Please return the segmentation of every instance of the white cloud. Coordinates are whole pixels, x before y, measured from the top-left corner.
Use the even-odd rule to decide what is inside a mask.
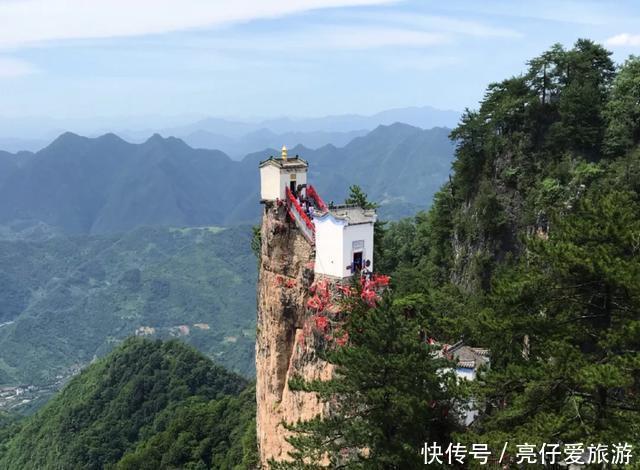
[[[300,46],[304,47],[352,49],[367,49],[385,47],[427,47],[444,43],[448,41],[448,36],[438,33],[394,28],[356,27],[340,27],[328,28],[317,35],[308,35],[307,40],[296,43]]]
[[[316,9],[393,3],[398,0],[166,0],[12,0],[0,2],[0,47],[15,47],[36,42],[71,39],[101,38],[155,34],[197,28],[202,28],[283,16]]]
[[[18,77],[31,74],[37,72],[36,67],[29,63],[18,59],[10,58],[6,58],[0,57],[0,78],[11,78]]]
[[[170,47],[181,49],[206,50],[208,54],[214,52],[234,53],[239,52],[278,52],[282,58],[286,58],[288,53],[316,51],[349,50],[360,50],[390,47],[423,48],[452,42],[451,34],[423,31],[407,28],[367,26],[354,25],[349,27],[333,25],[323,26],[308,26],[292,31],[288,30],[265,33],[253,33],[249,35],[233,35],[227,34],[210,37],[182,38],[179,43],[168,46],[160,40],[146,42],[147,45]]]
[[[411,13],[359,13],[358,17],[388,24],[394,23],[400,25],[409,26],[413,28],[426,29],[437,31],[453,33],[461,35],[480,37],[496,37],[515,38],[522,37],[521,33],[512,29],[492,26],[480,22],[441,16],[427,15]]]
[[[622,33],[611,37],[605,40],[605,44],[608,46],[629,46],[636,47],[640,46],[640,34],[635,35],[626,33]]]

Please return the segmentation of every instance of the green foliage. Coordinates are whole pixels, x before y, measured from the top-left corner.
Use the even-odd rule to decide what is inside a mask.
[[[494,270],[507,258],[518,255],[523,249],[521,237],[530,228],[545,230],[554,213],[564,213],[572,208],[586,187],[604,171],[598,162],[602,160],[606,121],[612,122],[611,112],[606,112],[615,71],[608,51],[588,40],[580,40],[568,51],[558,44],[530,61],[528,71],[522,76],[509,78],[489,86],[478,110],[465,112],[458,127],[450,133],[456,144],[456,157],[453,163],[454,175],[435,197],[431,212],[414,217],[415,239],[411,244],[412,260],[392,256],[398,263],[383,258],[385,265],[395,269],[396,284],[409,291],[432,289],[453,282],[468,292],[488,289]],[[628,103],[635,102],[631,86],[618,86],[617,95]],[[392,240],[400,228],[392,227],[385,239]],[[625,72],[627,77],[633,77],[636,69],[630,64]],[[410,230],[404,225],[402,229],[406,234]]]
[[[261,237],[261,229],[260,225],[255,225],[252,227],[252,231],[251,248],[253,253],[258,261],[259,263],[261,256],[261,246],[262,242]]]
[[[172,409],[165,409],[156,417],[152,426],[146,430],[145,434],[150,436],[143,439],[135,449],[126,453],[115,467],[120,470],[133,470],[175,468],[195,469],[199,468],[232,469],[248,469],[257,467],[257,450],[255,422],[255,387],[249,387],[238,396],[229,396],[216,400],[206,400],[201,397],[190,398],[184,403]]]
[[[548,240],[533,238],[527,242],[528,254],[517,266],[504,272],[495,282],[480,322],[485,343],[493,352],[492,368],[479,384],[479,391],[490,412],[481,419],[470,439],[490,439],[497,442],[508,432],[512,440],[542,443],[559,440],[565,442],[640,442],[638,389],[640,377],[640,243],[640,202],[636,193],[613,191],[602,194],[596,191],[581,200],[574,213],[555,220]]]
[[[349,188],[349,194],[345,201],[345,204],[349,204],[356,205],[364,209],[374,209],[378,207],[378,205],[368,200],[367,195],[363,191],[361,187],[357,185],[351,185]]]
[[[612,157],[618,157],[624,155],[640,142],[640,58],[631,56],[620,69],[613,83],[610,99],[605,109],[605,115],[607,122],[605,137],[605,152]]]
[[[491,85],[478,111],[467,111],[452,135],[457,145],[453,176],[437,195],[429,212],[390,226],[385,234],[384,265],[390,269],[400,301],[421,304],[428,333],[448,343],[463,337],[466,343],[491,349],[491,368],[481,373],[471,390],[482,411],[472,427],[454,437],[464,443],[486,442],[499,449],[504,442],[640,442],[640,226],[640,159],[638,113],[638,60],[633,57],[615,74],[608,50],[582,39],[569,51],[557,45],[530,62],[528,74]]]
[[[325,358],[336,366],[336,375],[332,380],[306,382],[297,378],[290,383],[291,388],[315,392],[323,401],[332,403],[332,414],[324,418],[320,417],[291,426],[294,433],[290,440],[295,449],[292,462],[277,464],[272,468],[321,468],[320,463],[325,457],[329,459],[331,468],[420,468],[424,466],[419,451],[424,441],[446,441],[455,424],[454,401],[451,397],[456,395],[457,383],[446,361],[433,357],[433,348],[421,339],[424,323],[420,299],[395,301],[387,294],[377,308],[372,309],[359,299],[349,302],[346,329],[350,338],[347,345],[328,352]]]
[[[463,337],[467,344],[491,349],[491,365],[470,388],[480,413],[471,428],[459,431],[454,439],[468,444],[486,442],[499,449],[503,443],[582,442],[593,443],[640,442],[640,149],[636,148],[637,66],[632,58],[616,77],[609,52],[590,41],[580,39],[569,51],[558,45],[531,61],[527,74],[490,85],[478,111],[467,111],[452,135],[456,142],[455,175],[436,195],[430,211],[388,226],[376,267],[391,271],[396,294],[371,313],[354,308],[349,321],[350,345],[328,353],[327,358],[338,367],[337,377],[327,382],[292,381],[291,387],[311,391],[335,405],[336,413],[292,426],[293,461],[276,468],[317,468],[324,457],[335,468],[410,468],[422,466],[415,452],[418,440],[446,443],[453,427],[437,424],[421,428],[409,423],[430,422],[425,402],[413,401],[414,393],[451,405],[459,391],[437,372],[439,366],[417,337],[426,335],[451,343]],[[362,204],[363,194],[355,189],[352,201]],[[421,382],[404,387],[418,376]]]
[[[247,428],[252,426],[252,389],[239,394],[246,386],[245,380],[221,368],[193,349],[177,341],[165,342],[133,338],[126,341],[111,354],[93,364],[72,380],[65,389],[34,415],[22,421],[17,431],[2,442],[1,467],[8,469],[31,469],[72,468],[76,469],[129,468],[136,458],[145,457],[145,464],[158,463],[152,466],[134,468],[199,468],[198,465],[219,462],[225,464],[216,468],[242,468],[243,455],[242,436]],[[167,455],[158,455],[153,448],[154,444],[167,446]]]

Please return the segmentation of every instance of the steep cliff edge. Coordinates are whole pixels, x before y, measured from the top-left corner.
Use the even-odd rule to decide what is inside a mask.
[[[294,224],[287,222],[284,208],[266,201],[261,225],[261,257],[259,269],[258,289],[256,355],[257,434],[260,459],[264,467],[270,459],[281,460],[286,459],[290,446],[286,441],[287,432],[282,424],[310,418],[324,412],[324,407],[313,394],[290,391],[288,381],[294,376],[310,379],[326,379],[331,376],[332,367],[317,357],[314,342],[305,339],[304,331],[310,288],[314,280],[314,250]]]

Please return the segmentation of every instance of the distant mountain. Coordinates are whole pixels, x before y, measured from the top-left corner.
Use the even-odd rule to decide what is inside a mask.
[[[8,179],[17,168],[16,159],[14,155],[6,152],[0,151],[0,186]]]
[[[231,138],[223,135],[201,130],[182,137],[187,144],[194,148],[215,149],[223,151],[235,160],[239,159],[248,154],[266,148],[280,148],[283,144],[288,146],[301,145],[313,149],[329,144],[337,146],[344,146],[355,138],[366,134],[367,130],[357,130],[345,132],[327,132],[323,131],[305,132],[288,132],[277,134],[264,128],[249,133],[237,138]]]
[[[131,144],[110,133],[98,138],[88,138],[66,133],[42,150],[30,156],[19,166],[4,162],[9,169],[0,185],[0,224],[21,220],[41,221],[70,233],[87,234],[123,232],[142,225],[186,226],[223,225],[255,222],[259,214],[258,196],[259,186],[258,162],[280,150],[270,149],[248,155],[241,161],[234,161],[220,151],[190,148],[183,140],[155,135],[142,144]],[[327,200],[342,201],[350,184],[359,183],[371,197],[383,204],[383,210],[391,217],[405,214],[409,207],[427,207],[434,192],[447,178],[453,154],[453,145],[448,138],[449,131],[444,128],[425,130],[404,124],[382,126],[342,147],[329,145],[313,150],[300,146],[291,149],[291,154],[299,154],[311,163],[311,180]],[[0,161],[13,159],[5,155]]]
[[[48,140],[36,139],[8,138],[0,138],[0,148],[4,151],[13,153],[23,151],[30,151],[32,152],[37,151],[43,148],[48,144]]]
[[[442,110],[428,106],[418,107],[396,108],[365,116],[357,114],[333,115],[321,117],[303,118],[285,117],[254,121],[236,121],[219,118],[207,118],[185,125],[163,129],[159,131],[162,135],[170,135],[183,137],[198,131],[205,131],[231,138],[239,138],[261,129],[266,129],[276,134],[291,133],[336,132],[341,133],[354,131],[371,130],[381,125],[387,125],[400,122],[425,129],[436,127],[453,127],[457,125],[461,114],[456,111]]]
[[[179,337],[231,369],[249,376],[254,374],[255,283],[256,261],[250,249],[251,229],[246,226],[233,228],[141,228],[119,236],[60,237],[31,241],[20,240],[0,241],[0,386],[26,384],[46,385],[57,382],[56,377],[68,375],[73,369],[109,352],[121,339],[134,334],[158,338]]]
[[[287,117],[255,121],[236,121],[219,118],[206,118],[186,125],[161,129],[160,134],[178,137],[194,148],[213,149],[220,150],[226,153],[233,159],[267,148],[279,148],[284,144],[288,146],[301,145],[307,148],[314,149],[330,144],[340,148],[356,137],[361,136],[381,125],[389,125],[400,122],[424,129],[436,127],[455,127],[459,120],[460,112],[441,110],[428,106],[391,109],[368,116],[354,114],[329,116],[314,118],[293,118]],[[148,131],[128,131],[122,136],[134,142],[142,142],[148,138]]]
[[[355,114],[337,115],[315,118],[291,118],[273,119],[264,121],[259,124],[277,133],[290,131],[307,132],[313,131],[342,132],[364,129],[370,130],[382,125],[388,125],[399,122],[426,129],[437,127],[453,127],[457,125],[461,114],[457,111],[441,110],[428,106],[399,108],[383,111],[369,116]]]
[[[453,127],[458,124],[460,113],[456,111],[442,110],[428,106],[389,109],[372,115],[349,114],[318,117],[285,117],[265,119],[228,119],[216,117],[209,117],[188,121],[188,117],[129,116],[121,119],[107,118],[60,120],[45,118],[0,119],[0,150],[11,152],[40,150],[57,135],[67,131],[91,137],[98,137],[106,132],[115,130],[123,139],[133,143],[144,143],[153,133],[180,138],[194,148],[213,149],[225,152],[233,159],[239,159],[244,155],[272,147],[279,148],[284,144],[290,147],[300,145],[314,149],[329,144],[341,147],[355,137],[363,135],[379,126],[401,122],[425,129],[436,127]]]
[[[46,148],[35,154],[27,164],[15,170],[0,188],[0,223],[18,219],[33,219],[64,228],[69,233],[99,233],[125,231],[138,225],[220,225],[228,222],[226,212],[236,199],[233,189],[242,184],[242,169],[222,152],[195,150],[176,138],[164,139],[157,135],[140,145],[129,144],[113,134],[91,139],[68,133],[62,135]],[[241,222],[240,217],[232,222]]]
[[[453,152],[453,143],[448,139],[449,129],[439,128],[425,130],[397,123],[389,126],[380,126],[366,135],[355,139],[346,146],[339,148],[329,145],[313,151],[298,145],[289,151],[293,155],[298,154],[310,163],[309,179],[327,201],[341,202],[347,197],[349,185],[358,184],[363,188],[371,200],[379,202],[381,206],[379,213],[388,220],[410,215],[429,207],[433,195],[448,178]],[[249,155],[241,162],[254,169],[260,160],[279,154],[278,150],[272,149]],[[250,198],[234,209],[245,214],[255,202]],[[255,171],[253,184],[259,185],[258,175]]]
[[[255,393],[245,380],[223,369],[192,349],[176,341],[162,343],[133,338],[126,341],[108,356],[91,365],[72,380],[61,392],[34,415],[0,428],[0,465],[3,469],[14,470],[73,468],[93,469],[188,468],[226,468],[248,469],[255,462]]]

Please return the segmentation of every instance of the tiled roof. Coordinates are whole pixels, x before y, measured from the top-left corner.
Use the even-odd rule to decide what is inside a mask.
[[[324,217],[328,214],[330,214],[337,219],[346,221],[350,225],[355,225],[359,224],[372,223],[376,221],[376,212],[372,209],[364,209],[359,206],[351,205],[341,205],[328,208],[328,212],[321,214],[316,214],[315,217],[320,219]]]
[[[297,156],[288,158],[285,160],[281,158],[275,158],[272,156],[268,159],[260,162],[259,167],[262,168],[262,167],[270,164],[282,168],[294,169],[301,168],[308,168],[308,162]]]
[[[437,356],[442,357],[446,357],[456,362],[459,367],[477,369],[484,365],[489,364],[490,360],[490,350],[483,348],[476,348],[465,345],[462,340],[452,345],[443,345]]]

